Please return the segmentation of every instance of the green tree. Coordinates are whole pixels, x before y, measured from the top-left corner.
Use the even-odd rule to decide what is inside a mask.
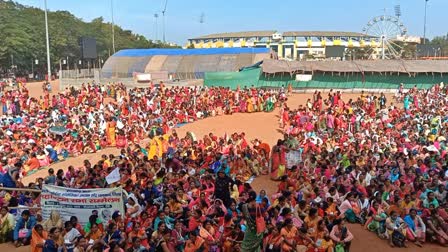
[[[448,56],[448,34],[444,36],[439,36],[435,37],[431,40],[429,44],[435,46],[433,47],[441,48],[441,50],[440,55],[444,56]]]
[[[14,65],[17,65],[19,70],[26,71],[31,70],[31,66],[33,59],[39,59],[39,65],[34,68],[45,70],[46,55],[45,26],[44,11],[40,9],[26,6],[10,1],[4,0],[0,0],[0,71],[11,67],[11,54],[14,59]],[[75,62],[79,60],[81,56],[79,41],[83,37],[88,37],[95,38],[97,42],[97,53],[99,58],[106,60],[112,52],[112,24],[104,21],[102,17],[96,18],[89,22],[85,22],[66,11],[56,11],[54,12],[48,12],[50,43],[50,52],[52,60],[52,68],[57,67],[60,60],[69,57],[71,62]],[[170,48],[170,45],[150,40],[141,35],[132,33],[132,31],[123,29],[115,24],[114,28],[115,34],[115,47],[117,52],[122,49],[139,48]]]
[[[347,60],[368,60],[373,52],[373,48],[369,46],[364,46],[366,47],[356,47],[348,48],[346,51],[345,56]]]

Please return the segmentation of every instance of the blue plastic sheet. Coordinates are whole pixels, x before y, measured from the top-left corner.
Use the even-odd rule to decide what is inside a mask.
[[[117,57],[138,57],[160,55],[204,55],[227,54],[252,54],[269,53],[271,49],[267,48],[210,48],[208,49],[125,49],[119,51],[112,56]]]

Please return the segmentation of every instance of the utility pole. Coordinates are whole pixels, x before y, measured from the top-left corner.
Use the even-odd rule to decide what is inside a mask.
[[[114,15],[113,0],[111,0],[111,10],[112,20],[111,18],[112,22],[112,46],[113,52],[115,55],[116,50],[115,52],[115,43],[114,28]]]
[[[429,0],[425,0],[424,16],[424,37],[423,44],[426,44],[426,31],[427,15],[427,5]]]
[[[47,6],[47,0],[44,0],[45,14],[45,19],[46,37],[46,42],[47,60],[47,67],[48,81],[52,80],[51,79],[51,71],[50,54],[49,36],[48,27],[48,23]]]

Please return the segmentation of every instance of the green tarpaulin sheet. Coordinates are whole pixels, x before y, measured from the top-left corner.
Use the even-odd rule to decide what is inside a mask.
[[[366,74],[363,78],[362,74],[333,74],[329,73],[323,74],[314,74],[311,81],[301,82],[295,80],[295,74],[291,75],[287,73],[281,73],[273,75],[267,75],[260,72],[260,69],[252,69],[239,72],[209,72],[205,74],[204,84],[207,86],[223,86],[235,89],[239,86],[242,88],[251,86],[262,87],[287,87],[290,83],[294,88],[311,89],[377,89],[398,89],[401,82],[407,88],[411,88],[415,86],[420,89],[427,89],[440,82],[448,83],[448,75],[434,74],[418,74],[415,76],[410,76],[407,74],[382,74]]]
[[[256,69],[245,70],[240,72],[206,72],[204,78],[204,86],[221,86],[228,87],[232,89],[236,89],[239,85],[241,88],[245,86],[249,87],[253,85],[257,87],[261,69],[260,68]]]

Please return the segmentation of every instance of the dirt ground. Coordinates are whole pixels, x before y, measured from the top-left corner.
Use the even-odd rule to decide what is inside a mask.
[[[282,135],[278,129],[278,109],[272,113],[236,114],[205,119],[191,124],[184,125],[184,126],[175,130],[182,136],[188,131],[192,131],[199,138],[211,132],[220,136],[226,133],[230,134],[234,132],[245,132],[248,140],[252,140],[257,138],[267,142],[272,146]],[[355,237],[352,243],[351,251],[379,251],[383,252],[394,251],[448,251],[436,245],[425,244],[423,249],[412,245],[407,249],[398,249],[389,247],[388,243],[379,239],[372,233],[365,230],[359,225],[350,225],[349,228]],[[96,162],[102,154],[117,154],[119,149],[109,148],[95,154],[85,155],[69,159],[51,166],[55,169],[62,169],[66,170],[69,165],[81,166],[84,159],[88,159]],[[266,189],[270,194],[277,190],[277,184],[270,180],[268,176],[262,176],[257,178],[253,181],[252,185],[257,192],[262,189]],[[304,104],[311,94],[295,94],[289,98],[288,105],[291,108],[296,108],[300,104]],[[46,176],[48,167],[24,178],[25,184],[33,181],[37,178]],[[38,97],[41,93],[41,84],[37,83],[27,85],[31,95]],[[15,249],[9,243],[8,245],[0,244],[0,251],[29,251],[28,247]],[[348,94],[343,94],[343,99],[347,100],[351,98],[355,98],[359,95]],[[59,90],[58,86],[58,82],[53,82],[53,90]],[[388,100],[392,100],[389,95]]]

